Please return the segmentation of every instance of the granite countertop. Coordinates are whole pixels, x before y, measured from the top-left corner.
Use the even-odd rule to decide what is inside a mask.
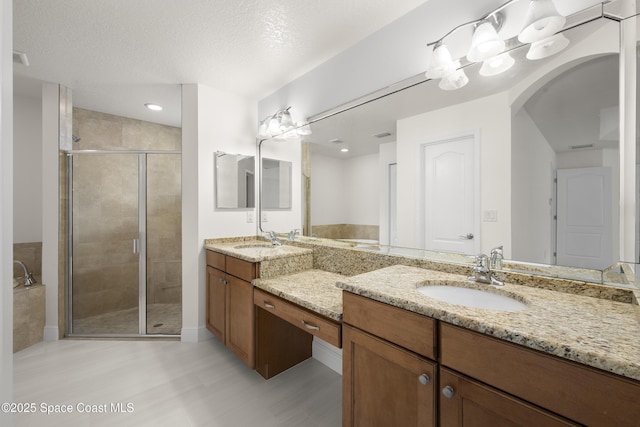
[[[267,260],[278,259],[303,255],[312,255],[314,250],[290,245],[286,245],[276,246],[267,241],[252,239],[254,240],[242,240],[222,241],[215,239],[205,240],[205,249],[212,250],[241,259],[251,262],[261,262]]]
[[[322,315],[337,321],[342,321],[342,290],[335,285],[340,280],[344,280],[345,276],[320,270],[309,270],[301,272],[269,279],[256,279],[252,282],[256,287]]]
[[[467,281],[465,276],[400,265],[396,265],[356,276],[339,278],[336,286],[347,291],[488,335],[640,381],[640,306],[519,285],[506,284],[502,287],[478,284]],[[461,286],[481,289],[509,296],[527,304],[527,310],[513,312],[470,308],[439,301],[419,293],[416,289],[421,286],[442,284],[447,281],[457,281]]]

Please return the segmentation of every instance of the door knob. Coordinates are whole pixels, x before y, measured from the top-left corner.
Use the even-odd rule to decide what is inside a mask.
[[[462,239],[471,240],[474,238],[474,234],[473,233],[469,233],[466,235],[462,235],[458,236]]]

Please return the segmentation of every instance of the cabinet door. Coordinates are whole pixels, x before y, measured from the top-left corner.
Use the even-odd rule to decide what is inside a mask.
[[[416,426],[435,426],[435,404],[434,395],[437,382],[435,364],[412,353],[347,325],[343,325],[343,426],[401,426],[405,427]]]
[[[445,368],[440,368],[440,385],[442,394],[440,398],[440,426],[445,427],[482,427],[486,426],[499,427],[516,426],[547,427],[576,425],[506,394],[457,374]]]
[[[239,279],[233,276],[227,275],[227,313],[226,336],[226,345],[247,364],[251,368],[255,367],[254,311],[253,292],[253,284]]]
[[[206,299],[207,303],[206,312],[206,328],[213,333],[220,341],[225,342],[225,338],[226,300],[225,296],[226,292],[226,284],[224,272],[214,268],[207,266],[207,280]]]

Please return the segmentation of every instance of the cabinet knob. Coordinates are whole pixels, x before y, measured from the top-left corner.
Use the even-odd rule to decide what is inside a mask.
[[[423,385],[427,385],[430,381],[430,377],[426,374],[421,374],[420,376],[419,374],[418,381]]]
[[[447,398],[449,399],[453,397],[455,393],[454,389],[450,386],[445,386],[442,390],[442,394]]]

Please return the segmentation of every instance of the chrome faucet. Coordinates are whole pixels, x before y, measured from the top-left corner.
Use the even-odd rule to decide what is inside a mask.
[[[296,234],[297,234],[299,230],[298,229],[294,229],[290,231],[288,235],[288,239],[291,241],[295,240]]]
[[[504,258],[503,255],[503,247],[502,245],[491,249],[490,256],[490,269],[494,270],[498,269],[502,269],[502,263]]]
[[[275,231],[268,231],[267,233],[267,237],[274,246],[281,246],[281,243],[276,234]]]
[[[24,274],[24,283],[23,281],[24,286],[29,286],[37,283],[36,279],[34,278],[32,273],[30,272],[29,271],[27,267],[23,262],[18,260],[14,260],[14,264],[18,264],[23,268]]]
[[[473,281],[480,283],[490,284],[498,286],[504,285],[503,282],[495,278],[493,274],[489,265],[489,257],[485,254],[480,254],[476,256],[476,264],[473,269],[473,275],[468,277],[468,280]]]

